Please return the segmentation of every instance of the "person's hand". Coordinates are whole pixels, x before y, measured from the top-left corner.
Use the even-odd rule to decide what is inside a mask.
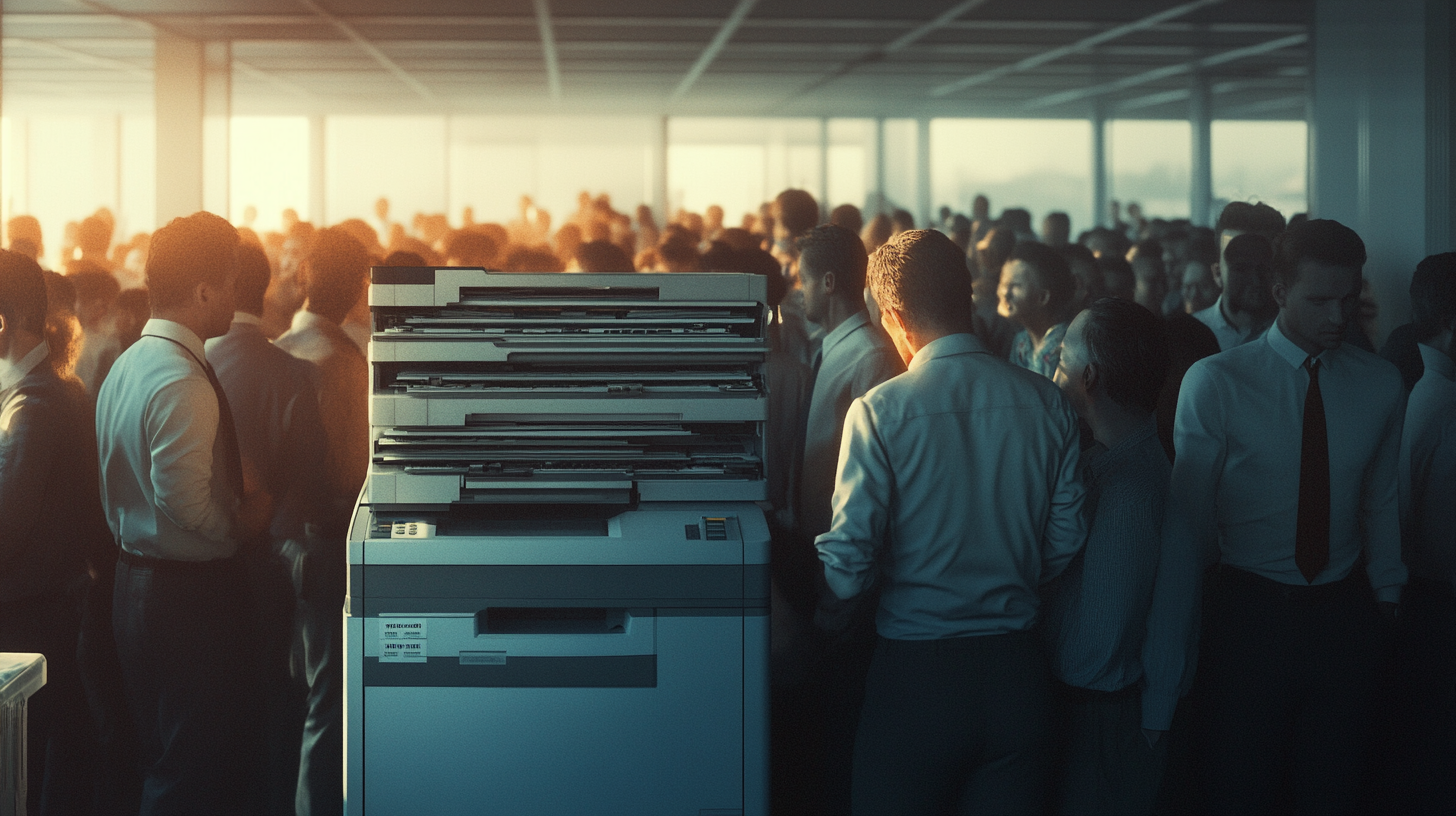
[[[1150,747],[1156,746],[1158,742],[1162,739],[1167,732],[1162,730],[1156,730],[1144,728],[1142,732]]]

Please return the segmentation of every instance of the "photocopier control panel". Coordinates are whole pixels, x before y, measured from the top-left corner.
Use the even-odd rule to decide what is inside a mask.
[[[371,463],[349,535],[349,588],[346,603],[346,812],[350,814],[767,814],[769,530],[758,502],[765,498],[767,286],[761,276],[728,274],[506,274],[475,268],[375,267],[370,274]]]

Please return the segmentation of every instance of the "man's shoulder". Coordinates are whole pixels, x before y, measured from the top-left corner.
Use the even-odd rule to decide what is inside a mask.
[[[1397,397],[1405,391],[1399,370],[1395,365],[1378,354],[1363,349],[1349,343],[1344,343],[1336,351],[1342,364],[1349,366],[1354,374],[1373,388],[1378,388]]]
[[[937,410],[949,401],[963,409],[991,407],[1063,407],[1066,400],[1055,384],[1047,377],[1004,361],[988,353],[966,353],[939,357],[882,383],[869,391],[864,397],[873,407],[882,409]]]

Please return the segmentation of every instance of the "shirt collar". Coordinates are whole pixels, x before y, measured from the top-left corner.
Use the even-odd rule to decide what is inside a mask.
[[[848,317],[824,337],[821,343],[821,353],[824,357],[828,356],[832,348],[855,331],[861,327],[869,325],[869,318],[867,312],[861,310]]]
[[[43,341],[14,364],[0,360],[0,391],[6,391],[14,387],[34,370],[49,354],[49,348],[47,342]]]
[[[152,336],[170,339],[180,344],[196,358],[199,362],[205,359],[205,349],[203,341],[192,330],[181,324],[174,321],[152,317],[143,327],[142,336]]]
[[[968,353],[987,353],[985,348],[973,334],[967,333],[955,333],[938,338],[923,347],[915,353],[908,367],[913,369],[932,359]]]
[[[1302,368],[1310,355],[1285,336],[1280,328],[1276,319],[1270,326],[1265,335],[1272,350],[1294,368]],[[1315,358],[1323,361],[1324,351]]]
[[[299,331],[311,328],[330,327],[337,328],[336,324],[323,316],[305,309],[299,309],[294,315],[291,325],[291,330]]]
[[[1449,380],[1456,380],[1456,361],[1435,348],[1419,342],[1418,347],[1426,371],[1435,373]]]
[[[232,320],[232,324],[244,324],[257,326],[261,326],[261,317],[242,311],[235,311]]]

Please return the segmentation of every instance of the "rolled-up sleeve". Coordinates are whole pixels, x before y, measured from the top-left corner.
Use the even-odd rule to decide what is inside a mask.
[[[225,541],[231,529],[231,507],[212,491],[213,453],[219,421],[219,409],[216,396],[206,381],[195,377],[176,380],[159,389],[150,400],[145,414],[146,432],[150,450],[150,477],[154,488],[156,505],[179,529],[196,532],[213,541]]]
[[[1203,567],[1217,555],[1217,523],[1213,505],[1226,456],[1223,405],[1214,378],[1206,376],[1206,367],[1195,364],[1183,381],[1177,407],[1174,437],[1176,453],[1162,534],[1161,550],[1143,650],[1143,661],[1146,683],[1143,698],[1143,728],[1162,731],[1169,730],[1177,703],[1191,681],[1197,644]]]
[[[858,596],[874,582],[876,554],[882,546],[887,527],[893,490],[893,476],[887,450],[877,431],[874,415],[863,399],[856,399],[850,406],[845,421],[832,504],[832,523],[829,531],[818,536],[815,543],[825,570],[826,583],[839,598],[848,599]]]

